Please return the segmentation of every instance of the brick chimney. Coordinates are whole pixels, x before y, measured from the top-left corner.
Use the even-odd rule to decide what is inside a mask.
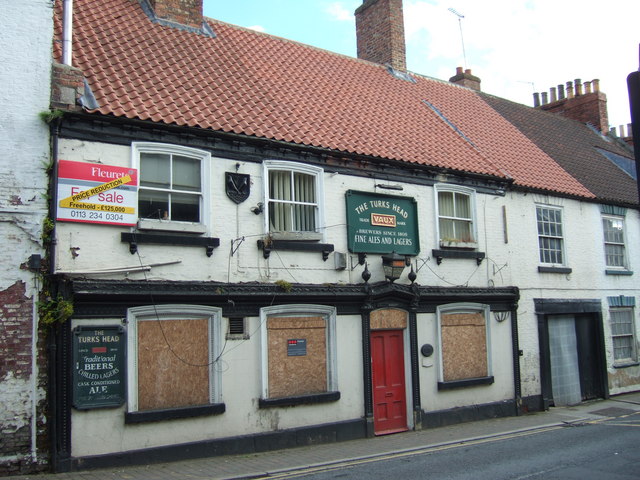
[[[158,19],[164,20],[199,29],[202,27],[203,19],[203,0],[148,0]]]
[[[479,77],[472,75],[471,69],[467,69],[463,71],[463,67],[457,67],[456,71],[456,75],[449,79],[450,82],[479,91],[481,90],[480,85],[481,81]]]
[[[382,64],[388,64],[395,69],[401,71],[406,71],[406,61],[404,28],[402,0],[363,0],[363,4],[355,10],[358,58]]]
[[[548,93],[543,91],[541,103],[539,93],[534,93],[534,107],[551,112],[556,113],[583,123],[589,123],[596,127],[602,134],[607,134],[609,131],[606,95],[599,90],[599,80],[595,79],[589,82],[582,83],[581,79],[576,79],[572,82],[566,82],[566,98],[564,85],[560,85],[556,88],[551,88],[551,102],[548,102]]]

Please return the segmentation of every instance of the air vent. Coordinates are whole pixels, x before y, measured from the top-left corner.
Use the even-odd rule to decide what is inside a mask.
[[[244,339],[249,337],[246,334],[245,323],[245,319],[242,317],[229,317],[229,326],[227,336],[227,338],[232,339]]]

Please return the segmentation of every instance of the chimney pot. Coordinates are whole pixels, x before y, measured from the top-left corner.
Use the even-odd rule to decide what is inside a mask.
[[[630,124],[627,124],[627,137],[631,138],[633,136],[632,123],[628,123]]]
[[[600,90],[599,83],[599,79],[596,79],[592,80],[593,91],[595,92],[599,92]]]
[[[468,75],[472,75],[472,73],[471,69],[467,69],[463,72]]]
[[[582,84],[581,79],[575,79],[575,96],[579,96],[582,95]]]
[[[590,94],[591,92],[591,82],[585,82],[584,85],[585,90],[585,94]]]
[[[536,91],[533,95],[534,101],[534,107],[539,107],[540,105],[540,94],[537,92]]]
[[[457,67],[456,70],[456,75],[462,75],[463,73],[463,67]]]
[[[617,134],[616,127],[611,127],[610,132],[614,137],[617,137]]]
[[[624,138],[625,136],[625,134],[624,125],[620,125],[619,128],[619,134],[620,138]]]
[[[567,98],[569,99],[574,98],[574,94],[573,83],[569,81],[570,82],[566,82],[566,86]]]
[[[545,105],[548,103],[548,93],[546,92],[542,92],[542,104]]]
[[[565,98],[565,94],[564,85],[561,84],[557,86],[558,90],[558,96],[560,100],[564,99]]]
[[[557,101],[557,94],[556,89],[555,87],[551,87],[550,92],[551,101],[552,103]]]

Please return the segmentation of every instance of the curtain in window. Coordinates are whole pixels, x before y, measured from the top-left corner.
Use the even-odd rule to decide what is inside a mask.
[[[173,188],[176,190],[182,190],[186,191],[199,192],[201,183],[200,180],[200,161],[191,158],[174,155],[173,158]]]
[[[156,188],[170,188],[170,155],[165,154],[145,153],[140,153],[140,185]]]
[[[303,203],[294,205],[294,229],[297,231],[314,231],[316,227],[315,222],[316,199],[315,188],[315,178],[309,175],[298,173],[294,173],[295,189],[295,201]]]
[[[270,227],[271,231],[316,231],[316,212],[317,206],[316,201],[315,180],[314,176],[295,172],[274,170],[269,172],[269,207]]]
[[[473,242],[471,202],[469,195],[453,192],[438,192],[439,221],[440,239],[443,241],[466,242]]]

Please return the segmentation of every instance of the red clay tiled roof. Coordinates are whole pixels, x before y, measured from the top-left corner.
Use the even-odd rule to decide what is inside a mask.
[[[517,185],[592,198],[593,194],[486,103],[476,92],[445,82],[418,76],[415,83],[394,78],[385,67],[213,20],[208,21],[217,36],[213,38],[153,23],[135,0],[74,0],[73,65],[84,73],[100,106],[96,113],[253,136],[406,162],[500,177],[512,177]],[[56,41],[54,55],[59,58],[59,45]],[[59,39],[60,27],[57,19],[56,30]],[[445,119],[427,104],[435,106]]]

